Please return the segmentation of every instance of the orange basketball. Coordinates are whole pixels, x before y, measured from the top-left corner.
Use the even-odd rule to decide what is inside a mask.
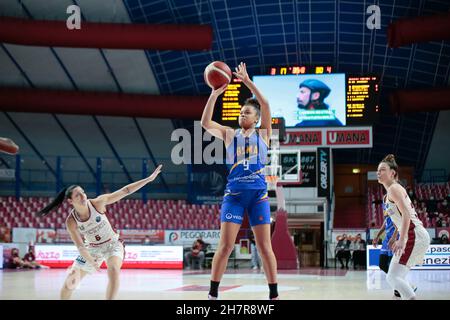
[[[19,151],[19,147],[10,139],[6,138],[1,138],[0,136],[0,151],[6,153],[14,155],[15,154]]]
[[[213,89],[217,89],[230,82],[232,78],[232,71],[226,63],[219,61],[214,61],[208,65],[205,69],[204,74],[204,79],[207,85]]]

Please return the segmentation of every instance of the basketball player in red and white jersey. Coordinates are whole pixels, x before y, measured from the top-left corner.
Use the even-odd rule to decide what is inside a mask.
[[[394,255],[391,261],[387,276],[387,280],[392,289],[397,290],[403,299],[415,299],[416,297],[413,289],[406,279],[407,274],[412,266],[423,264],[423,259],[430,243],[430,237],[422,223],[418,218],[413,205],[404,187],[398,183],[398,167],[394,155],[389,154],[380,162],[377,172],[378,182],[384,185],[387,192],[383,205],[385,211],[397,228],[399,235],[398,239],[393,243],[392,248]]]
[[[67,229],[80,254],[74,262],[71,268],[60,294],[61,299],[70,299],[74,290],[85,275],[93,273],[99,270],[102,263],[106,260],[109,281],[107,286],[106,299],[110,300],[116,298],[119,287],[119,274],[124,256],[124,247],[117,234],[112,227],[106,215],[106,206],[112,204],[133,193],[154,180],[160,172],[162,167],[160,164],[149,177],[130,184],[112,193],[101,195],[94,199],[88,199],[84,191],[80,186],[74,185],[64,188],[50,204],[37,213],[38,216],[44,216],[55,210],[67,199],[69,203],[73,206],[66,220]]]

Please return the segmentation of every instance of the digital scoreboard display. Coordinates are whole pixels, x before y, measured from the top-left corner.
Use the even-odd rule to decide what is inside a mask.
[[[269,101],[273,117],[285,117],[286,127],[323,127],[371,125],[379,118],[379,77],[374,75],[354,75],[344,74],[344,85],[339,84],[341,80],[339,74],[334,73],[333,67],[329,65],[318,65],[314,66],[285,66],[270,67],[266,75],[255,76],[251,78]],[[253,96],[249,89],[238,79],[233,78],[226,91],[218,98],[212,119],[220,124],[235,128],[239,127],[238,120],[241,108],[244,104],[245,100]],[[331,90],[324,102],[328,109],[322,108],[314,111],[312,106],[305,103],[303,96],[299,93],[299,86],[304,80],[322,82]]]
[[[378,77],[374,76],[348,76],[347,83],[347,119],[353,124],[367,124],[367,120],[375,120],[379,111],[378,99],[379,85]]]
[[[233,127],[231,128],[236,128],[239,126],[238,121],[239,116],[241,107],[243,106],[246,99],[252,97],[252,93],[242,82],[242,81],[234,77],[231,82],[228,86],[225,92],[219,97],[215,107],[213,116],[213,120],[223,125]]]
[[[268,74],[271,75],[289,75],[310,74],[317,74],[330,73],[334,72],[332,66],[328,65],[319,65],[317,66],[304,66],[274,67],[270,67],[269,70]]]

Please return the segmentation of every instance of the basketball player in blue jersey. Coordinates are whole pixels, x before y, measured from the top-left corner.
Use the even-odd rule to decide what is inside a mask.
[[[278,299],[277,278],[276,272],[277,268],[276,259],[271,246],[270,219],[270,208],[264,172],[264,168],[271,134],[271,114],[268,102],[248,76],[245,63],[241,62],[233,74],[249,88],[256,98],[251,98],[246,101],[240,112],[239,123],[240,129],[236,130],[222,125],[212,120],[214,106],[217,99],[226,89],[227,85],[212,91],[204,110],[201,121],[202,125],[210,134],[223,140],[225,144],[227,156],[227,164],[231,164],[221,210],[221,228],[219,244],[213,259],[212,266],[209,299],[217,299],[219,283],[226,269],[229,256],[234,249],[235,241],[246,211],[255,237],[257,247],[261,257],[264,270],[269,287],[269,299]],[[258,130],[254,128],[261,119],[261,124]]]

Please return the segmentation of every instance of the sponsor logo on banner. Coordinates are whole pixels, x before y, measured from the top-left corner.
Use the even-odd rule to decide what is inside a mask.
[[[317,151],[318,155],[319,165],[318,193],[318,197],[325,197],[329,198],[330,194],[330,148],[318,148]]]
[[[166,232],[165,237],[165,243],[172,245],[191,245],[197,239],[201,237],[204,242],[214,245],[218,244],[220,236],[220,230],[175,230],[177,231]]]
[[[450,238],[450,228],[446,228],[441,227],[437,228],[436,227],[436,232],[437,238],[440,238],[445,235],[446,236],[448,237],[446,238]]]
[[[430,245],[424,257],[422,265],[416,265],[410,269],[450,269],[450,245]],[[378,246],[375,248],[371,245],[367,245],[367,263],[368,269],[378,269],[380,246]]]
[[[178,269],[182,269],[183,265],[183,250],[182,246],[142,246],[134,245],[126,247],[125,258],[123,262],[122,268],[155,268]],[[35,245],[36,261],[47,266],[57,268],[66,268],[72,264],[74,260],[80,257],[77,248],[73,245]],[[103,268],[107,267],[103,262],[102,267]]]
[[[322,144],[322,132],[320,131],[297,131],[293,132],[288,132],[286,138],[285,143],[284,141],[283,145],[287,145],[314,146],[321,146]]]
[[[370,130],[366,129],[364,130],[328,130],[326,137],[327,141],[327,145],[331,146],[336,145],[356,145],[360,146],[363,145],[371,146],[371,141],[370,136],[371,138]]]
[[[170,232],[169,237],[169,243],[173,243],[177,242],[177,241],[179,238],[179,233],[174,231],[175,232]]]
[[[347,127],[345,128],[328,128],[316,129],[294,128],[287,129],[286,141],[281,144],[281,147],[298,146],[318,146],[336,148],[372,148],[372,127]]]

